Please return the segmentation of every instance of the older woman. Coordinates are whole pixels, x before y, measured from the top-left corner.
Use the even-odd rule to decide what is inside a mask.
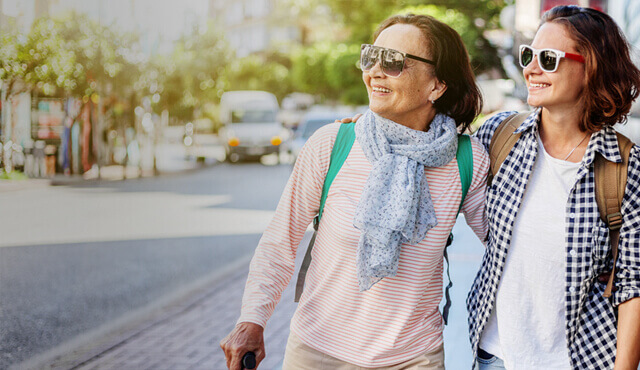
[[[448,236],[455,222],[462,195],[456,157],[457,133],[468,126],[480,111],[481,101],[461,38],[453,29],[429,16],[393,16],[382,24],[374,36],[374,45],[363,45],[360,63],[370,102],[368,111],[355,124],[356,139],[342,168],[333,181],[325,205],[303,294],[291,323],[291,332],[285,354],[284,369],[413,368],[444,369],[443,320],[438,307],[442,297],[443,253]],[[264,358],[263,330],[293,272],[297,247],[310,222],[318,212],[323,185],[340,122],[321,129],[311,137],[300,154],[273,218],[256,249],[244,294],[242,312],[236,327],[221,343],[230,369],[241,369],[240,358],[247,351],[255,352],[258,362]],[[480,238],[485,239],[487,223],[483,213],[488,157],[482,147],[474,138],[472,145],[474,168],[470,187],[462,207],[468,223]]]
[[[601,155],[606,161],[621,162],[621,149],[612,125],[624,121],[640,86],[640,72],[630,60],[629,47],[620,30],[610,17],[598,11],[574,6],[560,6],[552,9],[545,14],[532,44],[520,46],[520,60],[529,91],[528,104],[538,108],[514,131],[521,135],[493,179],[487,198],[487,211],[490,224],[488,243],[481,267],[468,298],[470,333],[473,350],[477,353],[476,367],[480,369],[612,369],[632,369],[637,369],[640,358],[640,201],[640,147],[632,146],[628,162],[628,179],[621,208],[622,224],[619,230],[619,254],[615,276],[617,289],[610,300],[603,295],[605,285],[596,278],[613,266],[609,231],[599,216],[595,193],[594,158]],[[488,149],[496,128],[513,112],[505,112],[490,118],[479,130],[477,136]]]

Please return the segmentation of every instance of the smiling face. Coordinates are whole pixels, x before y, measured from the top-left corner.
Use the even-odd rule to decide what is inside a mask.
[[[528,96],[527,103],[532,106],[550,109],[562,109],[579,110],[580,97],[585,85],[585,65],[577,61],[565,58],[561,58],[557,71],[551,73],[542,71],[536,57],[523,71],[528,89]],[[571,53],[578,54],[575,47],[575,42],[570,37],[564,26],[553,22],[543,23],[530,46],[537,49],[549,48]]]
[[[369,95],[369,108],[381,116],[417,130],[424,130],[435,114],[435,109],[430,101],[438,99],[445,91],[446,85],[438,81],[434,74],[433,66],[407,57],[402,75],[396,78],[385,76],[377,62],[369,71],[363,72],[363,79]],[[375,41],[374,45],[387,48],[393,49],[424,58],[434,60],[427,46],[427,41],[418,27],[406,24],[395,24],[383,30]]]

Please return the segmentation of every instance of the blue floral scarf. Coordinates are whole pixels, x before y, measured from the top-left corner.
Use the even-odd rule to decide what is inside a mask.
[[[439,167],[445,165],[454,158],[457,148],[457,133],[455,121],[451,117],[438,113],[431,123],[427,132],[418,131],[384,118],[368,110],[358,121],[355,127],[356,137],[364,152],[367,159],[373,166],[356,209],[353,225],[362,232],[358,247],[356,261],[358,281],[361,292],[367,290],[384,277],[396,276],[402,243],[416,244],[425,238],[427,231],[438,223],[425,174],[425,167]]]

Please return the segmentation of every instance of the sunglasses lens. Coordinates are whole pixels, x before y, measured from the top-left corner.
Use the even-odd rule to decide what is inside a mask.
[[[377,51],[369,45],[363,45],[361,50],[360,67],[363,71],[367,71],[371,69],[375,64],[377,60]]]
[[[404,56],[399,52],[388,49],[384,51],[383,56],[382,68],[383,72],[388,76],[393,77],[398,77],[402,73],[404,66]]]
[[[550,72],[555,70],[558,60],[556,53],[552,51],[548,50],[542,50],[539,57],[539,61],[541,68],[545,71]]]
[[[523,47],[521,50],[520,57],[520,63],[522,67],[525,67],[529,65],[533,59],[533,51],[532,49],[527,47]]]

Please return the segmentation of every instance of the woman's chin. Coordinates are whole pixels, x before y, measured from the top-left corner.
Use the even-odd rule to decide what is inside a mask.
[[[535,98],[537,97],[532,97],[530,95],[527,99],[527,104],[532,107],[534,108],[538,108],[541,104],[540,99]]]
[[[369,109],[373,112],[377,114],[382,115],[388,112],[388,107],[385,107],[385,105],[375,101],[376,100],[370,100],[369,105]]]

